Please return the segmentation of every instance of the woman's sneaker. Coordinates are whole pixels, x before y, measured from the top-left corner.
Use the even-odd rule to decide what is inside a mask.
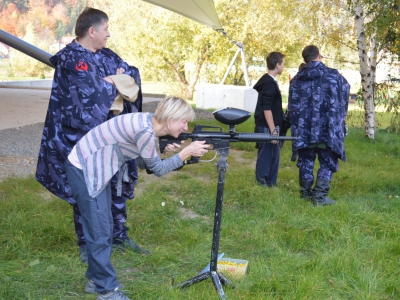
[[[96,287],[94,283],[91,279],[89,279],[86,285],[84,290],[86,293],[90,293],[92,294],[96,293],[95,288]]]
[[[85,287],[84,291],[87,293],[88,293],[92,294],[97,293],[95,289],[96,287],[95,283],[90,279],[89,279]],[[118,287],[118,289],[123,289],[124,286],[121,284],[119,284]]]
[[[106,294],[103,294],[99,293],[97,299],[95,300],[130,300],[130,299],[126,297],[124,293],[118,290],[118,288],[116,288],[116,289]]]

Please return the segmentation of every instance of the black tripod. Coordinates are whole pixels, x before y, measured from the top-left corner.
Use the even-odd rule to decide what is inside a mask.
[[[222,286],[229,284],[232,288],[236,288],[235,287],[232,282],[221,273],[217,272],[218,252],[219,247],[220,231],[222,216],[222,209],[224,189],[225,176],[227,171],[228,164],[226,158],[229,153],[229,143],[227,143],[227,147],[223,149],[219,149],[220,158],[217,164],[217,169],[219,176],[218,181],[215,212],[212,245],[210,266],[210,270],[205,272],[185,281],[180,283],[175,286],[181,288],[185,288],[212,277],[213,284],[219,295],[221,299],[226,299]]]
[[[223,133],[221,127],[217,127],[202,125],[196,125],[192,134],[181,133],[178,138],[169,136],[159,137],[160,149],[165,149],[166,145],[174,142],[179,143],[183,140],[190,138],[194,140],[206,141],[207,144],[213,145],[213,150],[217,150],[220,156],[217,166],[217,170],[219,174],[217,192],[214,223],[212,246],[210,266],[210,270],[176,285],[179,288],[185,288],[209,278],[212,278],[213,283],[221,299],[227,299],[221,285],[230,285],[235,288],[231,281],[222,274],[217,272],[218,253],[220,234],[220,229],[222,217],[222,209],[224,188],[225,176],[228,165],[226,159],[229,153],[230,142],[237,142],[241,141],[248,142],[267,142],[273,140],[292,140],[293,138],[278,136],[273,136],[268,133],[239,133],[235,132],[235,126],[244,122],[251,116],[251,113],[237,108],[225,108],[213,112],[215,119],[220,122],[229,126],[229,133]],[[199,162],[198,158],[190,163]],[[207,131],[203,129],[215,129],[212,131]]]

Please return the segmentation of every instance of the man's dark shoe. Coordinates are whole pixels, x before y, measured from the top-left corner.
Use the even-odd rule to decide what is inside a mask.
[[[138,245],[132,240],[129,238],[125,238],[127,239],[114,239],[113,242],[113,250],[120,250],[131,249],[135,252],[142,254],[148,255],[152,252],[146,249],[142,248]]]
[[[266,188],[275,188],[276,186],[276,184],[268,184],[265,180],[261,179],[262,180],[256,180],[256,184],[261,187]]]
[[[79,256],[82,263],[86,263],[87,265],[88,260],[88,256],[86,246],[80,246],[79,249]]]
[[[303,199],[307,200],[312,201],[312,195],[313,197],[312,189],[313,181],[309,181],[301,180],[299,181],[300,187],[300,197]]]
[[[322,179],[323,178],[317,178],[317,180],[313,190],[313,202],[314,206],[322,206],[333,205],[337,202],[328,197],[328,195],[330,188],[330,181]]]
[[[318,202],[316,206],[323,206],[336,204],[336,201],[335,201],[328,197],[326,197],[324,201],[320,202]]]
[[[256,180],[257,185],[262,186],[262,187],[266,186],[266,184],[265,180]]]

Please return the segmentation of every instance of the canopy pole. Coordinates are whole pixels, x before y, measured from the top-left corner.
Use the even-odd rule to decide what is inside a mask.
[[[233,65],[236,60],[239,53],[240,51],[241,55],[242,61],[242,66],[244,73],[245,78],[246,86],[250,86],[250,81],[248,73],[247,64],[246,64],[244,47],[243,43],[238,42],[229,37],[226,32],[222,29],[217,29],[216,31],[220,32],[224,35],[234,44],[239,48],[236,52],[223,78],[220,83],[222,85],[224,84],[229,73],[230,72]]]
[[[237,49],[237,50],[232,60],[231,61],[229,66],[225,73],[224,77],[223,78],[220,83],[222,86],[225,82],[227,77],[230,72],[233,65],[236,60],[238,55],[240,51],[240,49]]]

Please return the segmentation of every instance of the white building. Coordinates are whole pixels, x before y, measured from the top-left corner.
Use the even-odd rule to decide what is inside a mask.
[[[56,53],[60,50],[64,48],[67,44],[71,43],[75,38],[76,37],[62,37],[60,40],[55,43],[50,45],[49,47],[49,51],[51,54],[55,54]]]

